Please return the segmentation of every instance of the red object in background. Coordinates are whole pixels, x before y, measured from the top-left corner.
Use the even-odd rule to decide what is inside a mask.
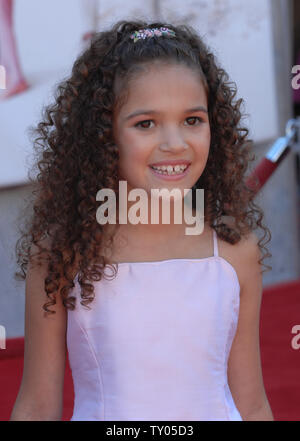
[[[265,388],[275,421],[300,421],[300,384],[299,380],[300,364],[300,349],[293,349],[291,342],[293,338],[292,329],[295,325],[300,325],[299,311],[300,281],[294,281],[264,288],[261,307],[260,329],[261,361]],[[23,364],[24,338],[7,339],[7,349],[0,351],[0,388],[1,392],[0,405],[0,421],[8,421],[19,389],[22,376]],[[70,420],[73,412],[73,402],[74,398],[72,377],[68,361],[67,362],[65,375],[64,394],[63,421]]]
[[[277,168],[279,164],[290,151],[290,147],[287,147],[284,152],[279,161],[275,163],[271,161],[265,157],[261,160],[254,170],[252,174],[248,177],[246,181],[246,185],[257,192],[258,192],[268,179],[273,173]]]
[[[257,193],[258,193],[261,188],[278,167],[283,160],[289,153],[291,150],[290,144],[292,143],[293,138],[279,137],[265,155],[256,166],[252,173],[247,177],[246,181],[246,185]]]
[[[14,29],[13,11],[14,5],[14,0],[0,0],[0,7],[0,64],[5,67],[6,75],[6,90],[0,90],[0,99],[1,101],[9,98],[28,89],[29,85],[23,74],[18,53]]]
[[[264,156],[259,162],[251,173],[246,179],[246,186],[248,187],[256,193],[258,193],[261,188],[278,167],[286,156],[289,154],[292,148],[299,151],[299,145],[297,149],[298,139],[300,135],[300,117],[298,118],[291,118],[286,124],[286,135],[276,139],[276,140]]]

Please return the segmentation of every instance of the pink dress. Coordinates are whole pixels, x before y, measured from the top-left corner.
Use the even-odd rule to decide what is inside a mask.
[[[123,420],[174,421],[242,420],[233,400],[227,381],[227,362],[238,321],[240,286],[236,271],[230,263],[218,255],[217,235],[213,229],[214,256],[200,259],[172,259],[160,261],[120,263],[117,276],[111,280],[103,279],[95,283],[95,299],[90,303],[91,311],[80,305],[80,287],[77,280],[71,294],[77,297],[75,311],[68,310],[67,343],[70,365],[72,372],[75,396],[72,420],[98,420],[119,421]],[[106,275],[112,275],[111,269],[107,268]]]

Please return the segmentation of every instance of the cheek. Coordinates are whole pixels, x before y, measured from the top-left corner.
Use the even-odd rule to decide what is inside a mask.
[[[122,139],[122,144],[120,150],[120,159],[123,162],[129,163],[132,168],[139,164],[143,163],[147,160],[147,156],[149,153],[149,148],[147,148],[147,143],[143,139],[133,135],[127,134]]]
[[[206,124],[204,129],[203,132],[203,137],[206,141],[206,142],[210,144],[211,135],[210,124]]]
[[[211,133],[209,127],[203,132],[202,136],[201,141],[202,150],[207,157],[209,152],[211,140]]]
[[[127,137],[122,138],[122,143],[119,147],[119,170],[121,175],[127,178],[139,179],[139,175],[143,175],[148,162],[149,150],[145,144],[142,140],[137,140],[137,138],[132,136],[131,137],[127,136]]]
[[[202,157],[204,159],[208,156],[210,148],[211,137],[210,130],[203,130],[200,135],[197,139],[197,143],[196,141],[198,155]]]

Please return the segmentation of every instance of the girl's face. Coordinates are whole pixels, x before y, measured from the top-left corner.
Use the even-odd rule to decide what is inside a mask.
[[[179,188],[183,196],[183,189],[189,189],[194,185],[204,171],[208,157],[211,137],[206,94],[199,75],[187,67],[180,65],[163,65],[158,68],[152,67],[144,73],[138,75],[130,84],[128,92],[128,98],[117,114],[114,114],[113,123],[114,138],[119,150],[119,179],[127,181],[127,191],[136,188],[144,188],[150,196],[152,188],[166,188],[170,191],[174,188]],[[159,173],[152,168],[153,164],[162,163],[166,166],[171,166],[175,161],[179,165],[189,165],[185,170],[179,169],[179,174],[171,176]]]

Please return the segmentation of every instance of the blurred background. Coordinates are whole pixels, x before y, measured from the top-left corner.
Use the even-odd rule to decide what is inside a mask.
[[[22,375],[22,339],[24,335],[24,322],[25,284],[14,280],[13,276],[16,269],[15,244],[18,237],[18,216],[32,190],[28,182],[28,169],[31,165],[32,146],[28,136],[28,128],[41,120],[42,107],[53,102],[53,94],[58,83],[69,75],[76,57],[88,44],[91,33],[105,29],[118,19],[163,20],[167,22],[191,24],[196,29],[215,53],[218,59],[238,88],[237,98],[243,98],[244,123],[250,130],[250,136],[254,141],[255,163],[250,167],[255,167],[278,138],[284,135],[287,120],[300,115],[300,91],[291,87],[292,67],[300,64],[300,0],[184,0],[146,0],[142,2],[135,0],[55,0],[49,1],[27,0],[0,0],[0,65],[6,67],[5,89],[0,79],[0,280],[0,324],[6,331],[6,348],[0,349],[0,380],[7,386],[0,400],[0,420],[8,419]],[[257,201],[264,209],[265,223],[271,231],[273,240],[266,245],[273,256],[264,262],[273,268],[263,276],[264,291],[261,316],[261,339],[263,370],[266,389],[276,419],[300,419],[300,388],[296,371],[299,367],[299,351],[291,346],[292,326],[300,325],[299,308],[300,286],[300,241],[299,228],[300,222],[299,145],[295,143],[290,152],[257,195]],[[66,405],[64,418],[68,419],[72,405],[72,384],[68,371],[66,379]]]

